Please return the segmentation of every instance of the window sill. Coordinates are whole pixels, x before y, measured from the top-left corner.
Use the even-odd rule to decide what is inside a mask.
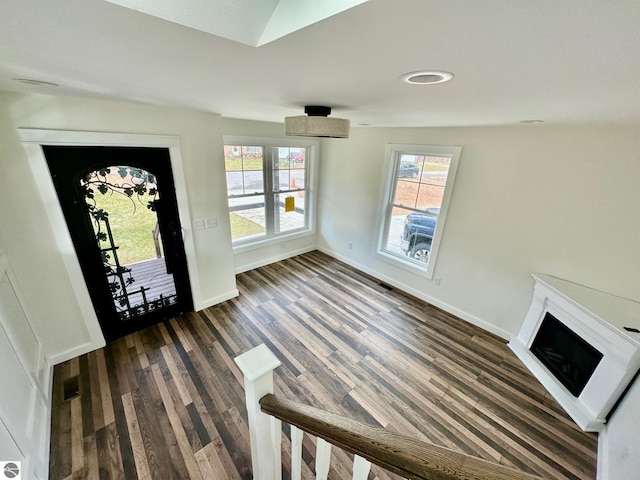
[[[413,261],[408,258],[403,258],[398,255],[389,253],[382,250],[375,251],[377,257],[388,263],[414,274],[425,278],[432,281],[434,268],[430,268],[429,264],[418,263]]]

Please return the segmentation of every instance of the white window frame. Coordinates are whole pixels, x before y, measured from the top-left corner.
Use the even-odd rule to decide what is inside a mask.
[[[316,229],[316,197],[317,169],[320,141],[308,138],[296,139],[285,137],[259,137],[223,135],[223,146],[258,146],[263,148],[263,173],[265,208],[265,215],[273,215],[273,194],[278,192],[273,192],[273,167],[271,159],[273,148],[306,148],[305,163],[305,189],[304,208],[306,220],[305,227],[291,231],[276,233],[267,228],[263,236],[233,241],[233,252],[237,253],[279,243],[283,241],[306,236],[315,235]]]
[[[387,144],[385,152],[385,159],[387,168],[381,189],[382,193],[381,209],[379,213],[378,224],[378,230],[375,254],[386,261],[429,279],[433,278],[439,249],[445,228],[447,213],[453,188],[462,147],[456,146],[423,145],[403,144]],[[394,204],[400,161],[402,154],[424,156],[448,157],[451,159],[439,214],[429,256],[429,260],[426,265],[401,254],[392,253],[385,249],[389,233],[390,217]]]

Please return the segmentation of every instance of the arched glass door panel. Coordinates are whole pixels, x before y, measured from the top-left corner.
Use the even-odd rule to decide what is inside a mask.
[[[93,170],[82,177],[79,181],[84,194],[97,245],[100,249],[106,277],[109,284],[115,308],[121,320],[127,320],[178,302],[175,281],[164,257],[156,207],[160,200],[155,175],[145,170],[130,166],[119,165]]]

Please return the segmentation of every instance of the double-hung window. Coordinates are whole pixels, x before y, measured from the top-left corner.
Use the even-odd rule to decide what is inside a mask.
[[[303,235],[313,231],[313,214],[314,204],[312,182],[314,176],[312,167],[315,163],[318,145],[317,141],[311,140],[225,137],[224,153],[231,232],[234,246],[261,244],[272,239],[284,236]]]
[[[448,146],[404,145],[392,144],[387,147],[387,158],[388,166],[385,189],[384,203],[382,208],[378,246],[378,254],[405,267],[409,268],[431,278],[434,270],[438,249],[441,242],[447,211],[459,158],[462,147]]]

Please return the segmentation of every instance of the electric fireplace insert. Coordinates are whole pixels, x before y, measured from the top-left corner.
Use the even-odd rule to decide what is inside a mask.
[[[530,350],[575,397],[579,396],[603,357],[602,353],[589,344],[562,323],[547,311]]]

